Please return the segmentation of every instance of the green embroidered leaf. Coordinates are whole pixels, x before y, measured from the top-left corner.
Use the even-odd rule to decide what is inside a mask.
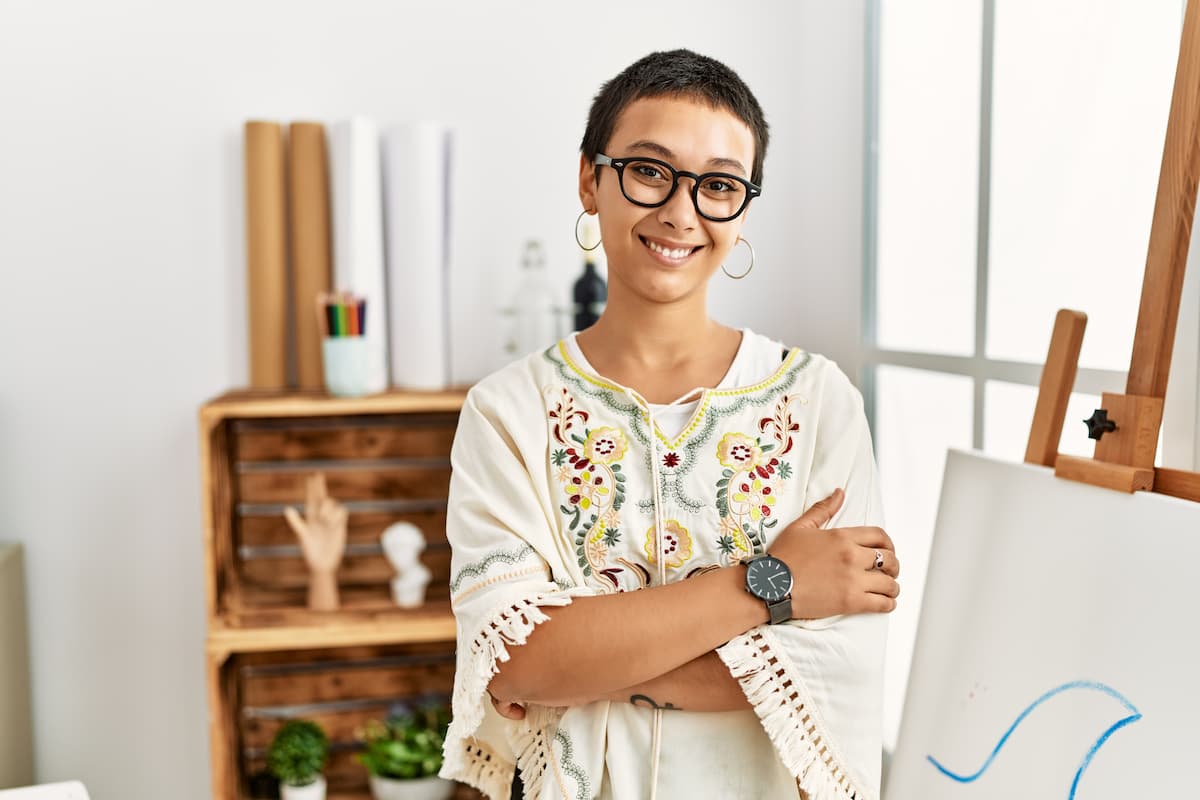
[[[778,519],[773,519],[765,524],[765,528],[772,528],[776,526],[778,522]]]
[[[722,476],[727,479],[732,477],[734,474],[734,470],[727,468],[722,471]]]
[[[724,535],[717,538],[716,543],[721,552],[727,555],[731,554],[733,552],[734,544],[732,537],[728,535]]]
[[[616,528],[606,530],[604,536],[604,540],[607,545],[614,546],[620,542],[620,530]]]
[[[618,464],[613,464],[612,463],[611,468],[614,473],[619,473],[621,470],[621,466],[618,462]]]
[[[586,443],[586,438],[582,437],[577,434],[572,434],[571,439],[582,445]]]
[[[787,462],[781,462],[778,467],[780,477],[785,480],[791,477],[792,473],[792,466]]]
[[[624,483],[627,477],[622,474],[618,473],[614,473],[614,478],[617,483]]]
[[[760,445],[760,448],[763,453],[767,453],[775,448],[775,443],[769,443],[765,445]]]
[[[587,561],[586,557],[581,556],[578,560],[579,566],[585,568],[585,575],[586,573]]]
[[[716,483],[719,488],[727,487],[729,485],[730,479],[726,478],[723,478]]]
[[[560,506],[560,511],[565,514],[570,514],[571,510],[566,504]]]
[[[565,462],[567,456],[565,449],[557,449],[552,455],[552,463],[556,466],[562,466]]]

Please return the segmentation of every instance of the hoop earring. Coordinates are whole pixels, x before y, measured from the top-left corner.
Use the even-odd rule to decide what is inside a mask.
[[[601,243],[599,238],[592,247],[585,247],[580,237],[579,230],[579,224],[588,212],[585,210],[582,211],[577,219],[575,226],[575,239],[578,245],[582,250],[590,252],[598,248]]]
[[[753,247],[748,241],[739,236],[737,243],[745,244],[749,250],[750,254],[750,263],[748,268],[741,274],[735,275],[729,272],[722,263],[722,270],[727,276],[736,280],[740,280],[746,277],[753,269],[755,262],[755,255]]]

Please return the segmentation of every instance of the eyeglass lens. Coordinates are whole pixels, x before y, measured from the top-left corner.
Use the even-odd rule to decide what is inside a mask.
[[[673,182],[671,173],[660,164],[651,161],[629,160],[621,172],[622,190],[631,201],[648,205],[657,205],[663,203],[671,192]],[[701,214],[712,218],[723,219],[737,216],[746,200],[747,188],[741,182],[716,175],[702,176],[695,194],[697,207]]]

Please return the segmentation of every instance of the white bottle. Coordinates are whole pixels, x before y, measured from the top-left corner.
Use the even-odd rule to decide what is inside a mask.
[[[557,342],[560,338],[559,319],[562,309],[556,300],[546,267],[546,257],[541,243],[535,239],[526,243],[521,262],[521,275],[516,293],[505,313],[512,318],[512,327],[505,348],[509,356],[520,356],[543,349]]]

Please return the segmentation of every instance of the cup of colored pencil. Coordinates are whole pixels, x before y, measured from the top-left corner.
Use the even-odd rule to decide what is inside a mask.
[[[326,388],[331,394],[341,397],[358,397],[367,394],[367,351],[365,334],[366,326],[366,299],[348,292],[320,293],[315,301],[319,328],[322,333],[322,350]]]

